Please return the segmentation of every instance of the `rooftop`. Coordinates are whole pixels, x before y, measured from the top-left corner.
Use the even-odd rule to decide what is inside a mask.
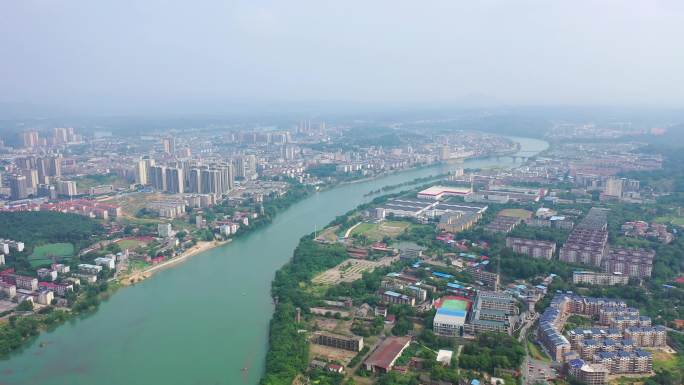
[[[365,361],[366,366],[367,365],[380,367],[388,370],[392,363],[401,353],[406,346],[410,343],[411,339],[410,337],[389,337],[380,343],[380,344]]]

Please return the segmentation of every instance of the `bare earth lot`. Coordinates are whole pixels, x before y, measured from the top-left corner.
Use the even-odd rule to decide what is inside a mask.
[[[398,259],[400,257],[385,257],[377,261],[373,261],[351,258],[344,261],[333,268],[329,269],[313,278],[312,282],[315,284],[324,285],[335,285],[344,282],[352,282],[361,278],[364,271],[371,271],[380,266],[387,266]]]

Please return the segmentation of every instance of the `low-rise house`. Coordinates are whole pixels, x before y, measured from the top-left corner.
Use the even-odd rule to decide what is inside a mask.
[[[35,291],[38,287],[38,279],[33,277],[23,276],[19,275],[15,275],[15,283],[17,288],[22,289]]]
[[[348,336],[320,331],[313,334],[312,341],[317,344],[341,349],[359,352],[363,349],[363,337],[353,336]]]
[[[411,306],[415,306],[415,298],[399,293],[392,291],[384,291],[381,295],[382,301],[386,303],[397,304],[406,304]]]
[[[78,267],[79,273],[84,273],[90,275],[96,275],[102,271],[103,267],[99,265],[85,264],[79,264]]]
[[[582,271],[573,271],[573,284],[583,284],[607,286],[618,285],[626,285],[629,280],[629,276],[618,272],[606,273],[602,272]]]
[[[54,294],[52,291],[46,290],[44,291],[39,291],[36,297],[36,302],[43,305],[47,305],[51,304],[51,303],[54,298]]]
[[[48,290],[54,292],[57,296],[64,297],[68,292],[73,291],[73,284],[68,282],[53,283],[51,282],[39,282],[39,290],[44,291]]]
[[[549,260],[553,258],[556,250],[556,246],[555,242],[510,237],[506,237],[506,246],[512,249],[514,252],[527,255],[536,258],[541,258]]]
[[[0,280],[0,291],[1,291],[6,294],[9,299],[11,299],[15,297],[17,293],[15,285]]]
[[[107,257],[99,257],[94,259],[94,261],[96,265],[104,267],[111,270],[115,269],[116,265],[116,261],[114,256],[112,255],[111,257],[105,256]]]
[[[78,278],[90,284],[97,282],[97,278],[98,279],[96,274],[80,273],[76,273],[72,275]]]
[[[58,275],[57,271],[45,268],[42,268],[37,270],[37,274],[39,278],[47,280],[52,281],[56,280]]]
[[[70,272],[70,268],[68,265],[62,264],[52,264],[51,267],[51,269],[56,271],[60,274],[65,274]]]
[[[606,258],[602,264],[604,271],[610,273],[617,272],[630,276],[628,277],[646,278],[651,276],[652,269],[655,256],[655,252],[651,250],[632,248],[611,248]]]

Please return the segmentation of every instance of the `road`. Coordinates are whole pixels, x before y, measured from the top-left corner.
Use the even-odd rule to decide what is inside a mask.
[[[539,313],[534,313],[528,317],[520,328],[520,334],[517,340],[525,346],[526,355],[521,368],[522,382],[525,385],[534,385],[540,383],[547,383],[548,378],[549,379],[558,377],[555,371],[551,366],[551,363],[531,358],[529,352],[527,341],[527,335],[530,328],[536,321],[539,317]]]
[[[518,339],[519,342],[523,342],[527,336],[527,332],[529,329],[536,321],[539,317],[539,313],[534,312],[531,317],[527,317],[520,329],[520,333]]]
[[[528,355],[523,362],[523,367],[521,371],[523,383],[525,385],[535,385],[539,383],[546,383],[548,379],[552,379],[557,377],[556,371],[551,367],[549,362],[540,361],[532,358]]]

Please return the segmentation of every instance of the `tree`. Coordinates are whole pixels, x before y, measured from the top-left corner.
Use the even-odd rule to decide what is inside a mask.
[[[16,308],[17,311],[32,311],[34,307],[33,302],[31,301],[25,300],[21,302]]]

